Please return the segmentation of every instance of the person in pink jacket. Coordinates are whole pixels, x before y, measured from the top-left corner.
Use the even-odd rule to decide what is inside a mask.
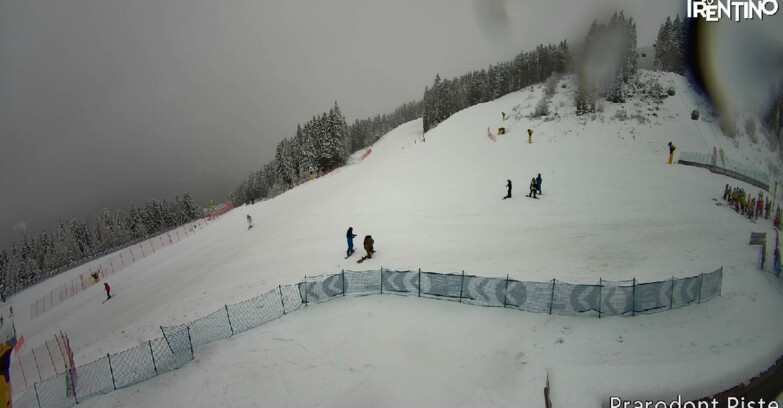
[[[111,288],[108,282],[104,282],[104,288],[106,292],[107,296],[107,300],[111,298],[111,294],[110,293]]]

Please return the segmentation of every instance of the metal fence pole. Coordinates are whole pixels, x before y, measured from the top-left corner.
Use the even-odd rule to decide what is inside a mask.
[[[504,299],[504,309],[507,305],[507,296],[509,281],[509,276],[507,273],[507,276],[505,284]]]
[[[602,289],[603,285],[602,282],[602,278],[599,278],[599,300],[598,309],[599,319],[601,318],[602,310]]]
[[[632,297],[632,316],[635,316],[635,292],[636,280],[637,279],[633,278]]]
[[[701,302],[701,298],[703,283],[703,279],[704,273],[701,273],[700,278],[699,294],[698,299],[698,304],[702,303]]]
[[[28,388],[26,377],[22,363],[21,358],[17,361],[19,362],[20,368],[25,385],[25,388]]]
[[[422,296],[421,295],[421,270],[419,267],[418,272],[418,297]]]
[[[164,339],[169,347],[172,353],[174,353],[173,348],[172,348],[164,330],[162,326],[160,326],[162,334],[163,334]]]
[[[382,279],[383,272],[383,268],[381,265],[380,272],[380,294],[383,294],[383,277]]]
[[[192,344],[192,340],[190,332],[189,326],[187,326],[187,330],[189,343],[191,352],[191,357],[194,358],[193,348]]]
[[[152,349],[151,344],[151,340],[149,340],[148,343],[151,355],[156,377],[158,374],[158,372],[156,363],[153,350]]]
[[[34,384],[34,389],[36,397],[37,407],[41,407],[39,395],[37,389],[37,384]]]
[[[232,336],[234,334],[233,326],[230,319],[230,315],[228,310],[227,305],[225,305],[226,315],[227,313],[227,318],[230,328]]]
[[[36,366],[37,372],[39,376],[39,381],[43,381],[40,372],[40,368],[38,364],[36,355],[35,354],[35,349],[33,348],[32,347],[31,352]]]
[[[344,295],[345,297],[345,279],[344,270],[345,269],[341,270],[342,284],[343,297]]]
[[[281,299],[282,310],[284,315],[286,314],[285,308],[284,299],[282,291],[282,288],[280,284],[279,287],[279,291]]]
[[[304,283],[304,293],[305,291],[304,302],[306,308],[308,305],[307,295],[308,293],[309,287],[308,289],[307,279],[306,275],[305,275],[303,283]]]
[[[556,279],[553,279],[552,282],[552,288],[550,302],[549,314],[551,315],[553,308],[553,301],[555,290]]]
[[[48,345],[48,341],[46,339],[45,341],[45,345],[50,356],[50,359],[55,372],[55,375],[57,375],[57,368],[54,362],[53,356],[50,349]]]
[[[115,378],[113,372],[113,368],[111,362],[110,354],[107,353],[107,356],[109,364],[112,381],[114,390],[117,390]]]
[[[672,279],[671,295],[670,300],[670,311],[673,307],[673,301],[674,293],[675,279],[673,276]]]
[[[461,280],[460,293],[459,301],[461,304],[463,295],[464,279],[464,271],[463,269],[462,274]]]

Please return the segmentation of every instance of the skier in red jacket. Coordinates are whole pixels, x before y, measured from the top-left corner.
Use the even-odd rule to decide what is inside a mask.
[[[110,293],[111,288],[108,282],[104,282],[104,288],[106,292],[107,296],[107,300],[111,298],[111,294]]]

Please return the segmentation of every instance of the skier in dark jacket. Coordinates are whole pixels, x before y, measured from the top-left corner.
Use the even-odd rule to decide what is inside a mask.
[[[510,180],[507,180],[507,186],[506,184],[507,190],[507,195],[502,199],[506,199],[511,198],[512,186],[512,184]]]
[[[537,198],[539,197],[536,197],[537,187],[536,179],[534,178],[531,179],[530,188],[530,194],[526,196],[528,197]]]
[[[536,179],[537,188],[537,192],[538,194],[542,194],[541,188],[542,182],[541,174],[539,173]]]
[[[670,150],[670,154],[668,162],[668,164],[672,164],[673,163],[673,159],[674,151],[676,150],[676,146],[670,141],[668,144],[669,150]]]
[[[349,227],[346,234],[347,243],[348,245],[347,256],[349,256],[355,252],[354,247],[353,240],[357,235],[353,234],[353,228]]]
[[[104,288],[106,292],[107,296],[107,300],[111,298],[111,294],[110,293],[111,288],[108,282],[104,282]]]
[[[364,258],[370,259],[375,251],[374,250],[374,242],[373,238],[369,235],[367,235],[364,239],[364,248],[367,254]]]

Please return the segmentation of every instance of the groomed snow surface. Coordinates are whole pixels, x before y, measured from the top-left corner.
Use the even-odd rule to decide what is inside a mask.
[[[735,146],[719,132],[716,121],[691,121],[689,111],[703,103],[679,76],[648,73],[677,88],[678,96],[666,99],[657,112],[637,100],[625,104],[629,112],[657,113],[647,122],[611,120],[618,106],[610,105],[594,120],[573,116],[573,83],[564,79],[550,106],[560,117],[546,122],[521,116],[502,122],[500,111],[530,113],[544,91],[539,85],[457,113],[422,138],[420,119],[401,126],[378,141],[368,157],[273,199],[235,209],[181,243],[161,250],[108,279],[117,297],[104,304],[101,286],[92,287],[31,322],[20,312],[14,322],[29,346],[37,346],[60,330],[68,332],[79,365],[161,336],[159,327],[188,322],[223,307],[313,275],[380,268],[456,272],[529,281],[560,280],[578,284],[637,278],[641,282],[691,276],[724,267],[722,296],[702,304],[647,316],[605,318],[556,316],[390,295],[342,298],[301,309],[256,329],[195,349],[195,361],[178,370],[81,403],[83,407],[422,406],[544,406],[543,390],[548,374],[555,407],[599,407],[613,396],[651,399],[698,398],[726,389],[761,372],[783,353],[783,296],[779,280],[757,270],[758,248],[747,246],[750,232],[772,232],[771,221],[752,222],[720,204],[725,183],[757,193],[755,187],[698,168],[666,164],[670,139],[683,151],[711,152],[713,146],[724,149],[730,158],[756,163],[766,157],[743,139]],[[345,261],[345,230],[353,225],[360,253],[362,236],[370,234],[376,239],[376,256],[359,266],[355,256]],[[60,282],[54,278],[15,296],[11,301],[21,311]],[[531,177],[543,175],[541,199],[526,198]],[[486,134],[502,125],[509,131],[492,142]],[[504,200],[506,178],[514,182],[513,199]],[[245,214],[253,216],[255,228],[246,230]],[[526,129],[534,128],[533,144],[528,144]]]

